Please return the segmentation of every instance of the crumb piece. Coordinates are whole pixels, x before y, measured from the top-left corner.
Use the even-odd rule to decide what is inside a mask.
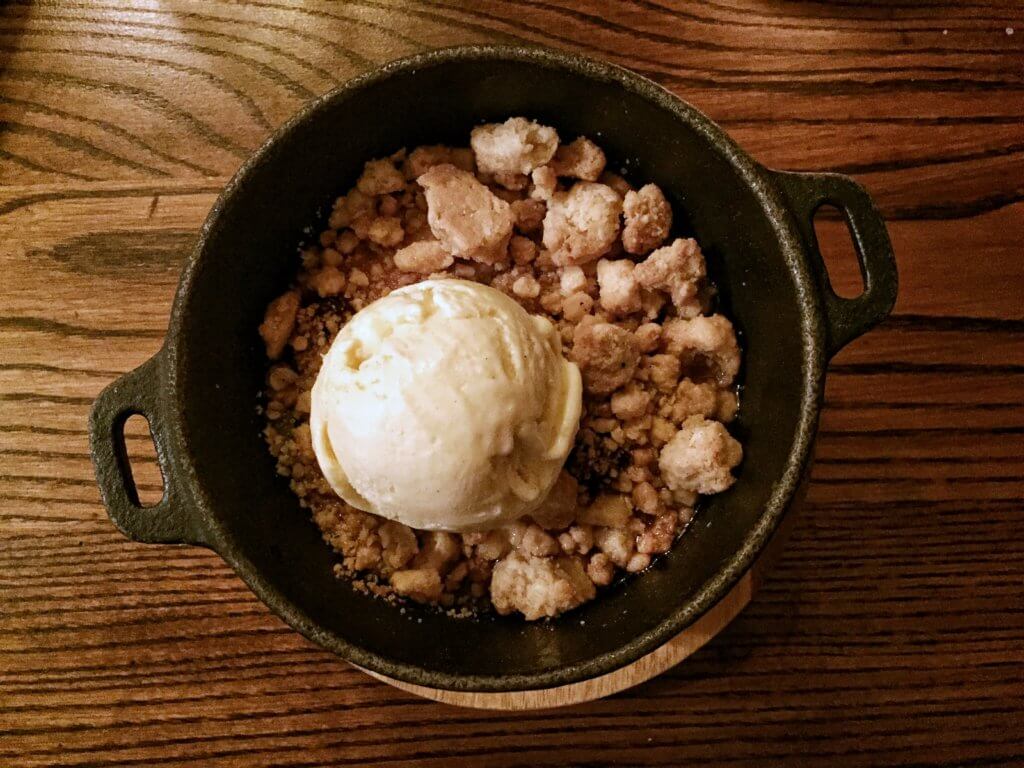
[[[585,388],[593,394],[609,394],[632,379],[640,357],[635,338],[630,332],[610,323],[596,322],[576,327],[573,337],[573,346],[569,357],[580,366]]]
[[[700,288],[706,274],[704,258],[695,240],[678,238],[671,245],[660,248],[651,253],[645,260],[636,266],[635,275],[638,282],[644,287],[650,289],[660,289],[668,292],[681,317],[695,317],[701,313]]]
[[[586,555],[594,546],[593,527],[586,523],[573,526],[559,536],[559,543],[563,550],[567,554],[577,554]]]
[[[580,265],[595,260],[606,254],[618,236],[621,207],[621,198],[614,190],[604,185],[592,182],[579,182],[566,192],[557,192],[552,195],[544,221],[543,244],[551,252],[553,261],[557,266]]]
[[[446,164],[435,166],[418,178],[419,183],[424,187],[428,205],[428,220],[434,236],[452,253],[462,257],[490,264],[501,261],[505,257],[514,219],[509,204],[496,197],[471,174]]]
[[[406,181],[403,175],[394,165],[390,159],[370,160],[364,165],[364,169],[356,185],[357,190],[366,195],[375,196],[403,190],[405,187]]]
[[[414,567],[419,569],[426,568],[435,570],[442,574],[447,572],[452,564],[461,556],[461,547],[458,539],[454,534],[443,531],[430,531],[425,534],[424,541],[413,562]]]
[[[386,194],[379,199],[378,206],[378,213],[383,216],[395,216],[399,210],[399,200],[390,194]]]
[[[742,447],[728,432],[721,423],[694,416],[687,420],[682,427],[661,451],[659,465],[664,480],[669,489],[687,491],[703,494],[719,493],[732,485],[735,480],[730,471],[742,460]]]
[[[527,526],[520,539],[516,548],[521,552],[530,556],[536,557],[553,556],[559,552],[560,548],[556,539],[548,534],[536,523]]]
[[[668,321],[663,326],[663,342],[668,353],[680,357],[685,366],[702,365],[710,369],[710,374],[720,386],[727,386],[733,381],[740,368],[740,352],[732,324],[725,316],[717,315],[701,316],[690,319],[679,319]]]
[[[645,354],[652,352],[659,346],[661,335],[661,325],[657,323],[652,323],[648,322],[639,326],[634,332],[640,351]]]
[[[400,218],[392,216],[381,216],[372,221],[367,231],[367,237],[370,241],[382,246],[390,248],[399,245],[402,241],[405,235]]]
[[[529,558],[514,552],[494,566],[490,589],[492,603],[499,614],[506,615],[516,611],[522,612],[527,620],[535,620],[545,616],[553,617],[578,605],[594,596],[593,584],[586,580],[591,589],[586,589],[567,567],[569,561],[558,558]]]
[[[615,565],[607,555],[602,552],[598,552],[591,557],[587,566],[587,574],[594,584],[598,586],[607,586],[611,583],[614,576]]]
[[[512,291],[517,297],[530,299],[537,298],[540,294],[541,287],[539,282],[531,274],[524,274],[515,279],[512,285]]]
[[[712,383],[696,383],[685,377],[677,386],[671,406],[671,419],[679,425],[691,416],[697,415],[705,417],[713,417],[718,407],[718,390]]]
[[[526,199],[514,201],[511,205],[516,229],[524,234],[530,234],[540,230],[547,210],[546,205],[542,200]]]
[[[655,463],[657,458],[656,450],[649,448],[640,448],[632,451],[632,458],[635,465],[644,467],[649,466]]]
[[[649,321],[655,320],[660,314],[668,299],[664,294],[659,291],[655,291],[646,289],[641,289],[641,301],[644,317]]]
[[[670,549],[674,540],[678,526],[678,517],[674,511],[658,515],[654,522],[637,538],[637,552],[648,555],[665,553]]]
[[[558,145],[558,135],[554,129],[520,117],[513,117],[502,123],[485,124],[472,129],[470,142],[479,170],[484,173],[494,174],[503,172],[521,174],[528,174],[536,168],[549,162],[554,155]]]
[[[295,326],[295,322],[300,303],[300,296],[298,291],[291,290],[283,294],[271,302],[267,308],[263,322],[259,327],[259,332],[265,344],[267,356],[272,360],[276,360],[281,354]]]
[[[614,564],[624,568],[635,553],[635,535],[625,528],[626,527],[600,527],[595,530],[594,538],[596,547],[602,551]]]
[[[459,564],[446,575],[444,582],[444,590],[449,593],[456,591],[468,575],[469,571],[468,563],[464,561]]]
[[[644,365],[652,384],[660,391],[666,393],[673,392],[676,388],[680,378],[681,364],[678,357],[668,354],[656,354],[644,358]]]
[[[493,530],[486,532],[480,533],[478,542],[475,545],[475,555],[488,561],[496,561],[505,556],[512,548],[507,536],[502,532],[498,530]]]
[[[375,203],[372,197],[360,192],[357,188],[353,188],[347,195],[338,198],[333,207],[328,224],[331,229],[338,230],[348,227],[358,218],[374,214]]]
[[[417,241],[427,239],[433,239],[433,235],[430,231],[428,219],[426,212],[422,211],[415,207],[404,210],[402,216],[403,228],[405,232],[407,242]]]
[[[359,242],[358,238],[351,229],[346,229],[340,233],[335,242],[335,246],[340,254],[347,255],[351,254],[356,248]]]
[[[515,264],[522,266],[531,263],[536,258],[538,251],[536,244],[528,238],[518,235],[513,235],[510,241],[509,248],[509,254]]]
[[[551,165],[557,175],[577,178],[593,182],[598,180],[604,169],[606,162],[605,154],[595,143],[585,137],[580,137],[571,143],[558,148]]]
[[[364,288],[369,285],[369,278],[363,271],[357,268],[353,268],[349,273],[348,278],[348,282],[353,286]]]
[[[604,259],[597,262],[597,279],[600,289],[600,303],[603,308],[616,315],[627,315],[641,310],[641,299],[640,288],[633,274],[635,266],[633,262],[626,260],[611,261]]]
[[[610,171],[606,170],[601,175],[598,181],[610,187],[624,197],[629,191],[633,190],[632,185],[624,178],[620,175]]]
[[[632,382],[625,387],[611,396],[611,409],[616,418],[622,420],[629,420],[643,417],[651,401],[651,395]]]
[[[529,184],[530,178],[525,174],[502,172],[493,174],[494,183],[498,185],[507,191],[518,192],[525,190]],[[514,199],[518,199],[517,195]]]
[[[622,235],[623,246],[628,253],[636,255],[646,253],[661,245],[668,236],[672,222],[672,210],[660,188],[653,184],[647,184],[638,191],[630,191],[625,194],[623,203],[624,223]]]
[[[714,416],[719,421],[726,423],[731,422],[735,417],[739,408],[739,403],[738,396],[735,390],[731,389],[719,389],[716,394],[716,407]]]
[[[578,520],[592,525],[618,528],[625,525],[630,517],[631,511],[630,503],[624,496],[616,494],[601,494],[589,506],[581,510],[577,516]]]
[[[577,266],[570,266],[560,269],[559,282],[560,291],[566,296],[586,290],[588,282],[587,277],[582,268]]]
[[[452,265],[454,261],[453,257],[440,242],[433,240],[426,240],[410,244],[396,252],[393,257],[395,265],[400,271],[424,274],[440,271]]]
[[[539,300],[542,309],[550,315],[561,313],[563,303],[561,294],[556,291],[549,291],[542,294]]]
[[[645,569],[650,566],[651,560],[650,555],[641,553],[638,552],[632,555],[625,566],[625,570],[630,573],[637,573]]]
[[[577,322],[590,313],[593,307],[594,303],[593,299],[586,293],[582,292],[578,292],[564,298],[562,302],[562,310],[564,318],[571,322]]]
[[[472,150],[468,148],[453,148],[441,145],[428,145],[417,147],[405,160],[402,168],[405,179],[412,180],[416,179],[436,165],[449,164],[470,173],[474,172],[474,162]]]
[[[677,427],[671,421],[659,416],[653,416],[650,434],[651,442],[656,446],[661,446],[667,443],[674,437],[677,432]]]
[[[552,166],[546,165],[534,170],[531,175],[532,186],[530,193],[530,198],[540,201],[549,201],[556,191],[558,182],[557,174]]]
[[[286,364],[277,364],[272,366],[268,374],[267,381],[271,389],[276,392],[284,390],[292,386],[298,380],[298,373]]]
[[[390,584],[398,594],[408,597],[418,602],[425,603],[437,602],[440,598],[442,593],[442,585],[440,575],[436,570],[425,568],[404,570],[397,570],[390,576]]]
[[[419,548],[415,534],[411,528],[395,521],[386,521],[381,526],[379,531],[383,552],[383,559],[386,565],[395,570],[403,568],[417,553]]]
[[[632,498],[634,506],[646,515],[659,515],[663,510],[663,506],[656,490],[652,484],[648,482],[640,482],[635,485],[632,491]]]

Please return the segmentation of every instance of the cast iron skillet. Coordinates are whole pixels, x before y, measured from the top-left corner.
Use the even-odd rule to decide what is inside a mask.
[[[216,550],[268,606],[301,633],[359,666],[408,682],[446,689],[492,691],[531,689],[581,681],[630,663],[678,633],[721,599],[757,557],[796,498],[809,470],[828,358],[888,315],[895,301],[898,274],[882,218],[863,189],[844,175],[772,172],[753,161],[704,115],[641,76],[610,65],[552,51],[513,47],[464,47],[436,51],[392,63],[345,85],[305,107],[244,164],[215,203],[181,279],[164,347],[154,358],[109,386],[94,403],[90,424],[92,452],[102,496],[113,521],[128,537],[141,542],[196,544]],[[682,543],[646,574],[615,587],[599,599],[550,623],[529,623],[513,618],[458,621],[421,608],[400,609],[355,591],[332,574],[332,554],[275,469],[263,441],[256,406],[266,363],[257,329],[268,301],[284,290],[297,267],[296,246],[305,232],[317,230],[332,199],[352,184],[365,160],[424,143],[465,143],[472,125],[521,114],[555,126],[565,141],[584,133],[605,148],[612,168],[663,187],[677,215],[676,233],[694,235],[703,246],[720,293],[720,309],[733,319],[745,348],[741,415],[732,429],[746,450],[736,486],[706,503]],[[866,286],[860,298],[842,299],[832,291],[814,235],[811,216],[823,202],[845,211]],[[134,413],[150,421],[166,491],[155,507],[141,508],[126,457],[122,425]]]

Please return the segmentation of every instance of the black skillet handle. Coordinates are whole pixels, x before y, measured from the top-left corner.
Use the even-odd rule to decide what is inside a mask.
[[[832,357],[844,346],[876,325],[890,313],[895,303],[898,285],[897,268],[890,240],[882,217],[867,192],[852,179],[844,175],[825,173],[803,173],[771,171],[773,178],[788,199],[808,249],[808,254],[822,293],[827,331],[827,356]],[[819,247],[813,224],[814,214],[822,204],[831,204],[843,211],[849,226],[865,287],[861,295],[853,299],[842,298],[834,292]]]
[[[169,469],[169,430],[160,391],[165,385],[161,372],[164,350],[141,366],[118,379],[103,390],[94,403],[90,416],[90,445],[97,479],[103,500],[112,521],[131,540],[148,543],[173,543],[206,544],[204,533],[192,515],[194,505],[184,491],[180,482]],[[148,421],[164,485],[164,495],[153,507],[142,507],[132,475],[125,444],[124,425],[131,415],[141,415]]]

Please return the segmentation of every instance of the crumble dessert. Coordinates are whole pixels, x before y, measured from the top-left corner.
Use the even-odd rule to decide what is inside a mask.
[[[726,428],[738,409],[735,381],[741,358],[732,324],[724,315],[710,314],[712,294],[701,249],[694,239],[670,237],[673,210],[662,191],[653,183],[634,189],[624,178],[607,170],[604,152],[585,136],[563,145],[552,128],[518,117],[472,129],[470,147],[424,146],[367,162],[355,186],[335,202],[325,231],[303,250],[295,284],[270,303],[260,330],[270,362],[266,378],[265,437],[278,468],[340,558],[336,571],[359,587],[389,599],[405,598],[466,614],[491,608],[501,614],[519,613],[529,620],[555,616],[590,600],[622,574],[642,572],[671,547],[691,520],[699,495],[718,493],[731,486],[743,450]],[[310,425],[313,387],[332,342],[358,311],[395,290],[425,281],[468,281],[492,287],[553,324],[567,358],[578,366],[583,386],[581,415],[571,453],[543,501],[525,516],[484,531],[422,530],[357,509],[342,499],[320,470]]]

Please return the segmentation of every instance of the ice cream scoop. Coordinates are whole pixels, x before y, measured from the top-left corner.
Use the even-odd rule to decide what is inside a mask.
[[[573,444],[581,409],[581,380],[578,368],[562,356],[560,334],[547,319],[532,315],[499,290],[463,280],[428,280],[395,291],[361,310],[342,328],[324,359],[311,395],[311,439],[321,469],[333,489],[352,506],[416,528],[463,531],[491,528],[525,515],[542,503],[555,481]]]

